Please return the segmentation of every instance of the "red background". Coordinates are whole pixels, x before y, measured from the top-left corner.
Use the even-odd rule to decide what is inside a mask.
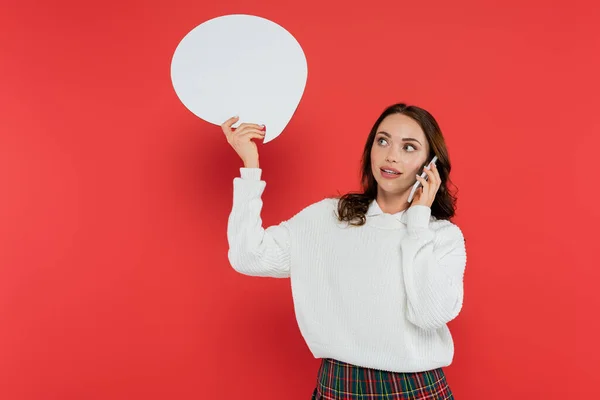
[[[416,2],[389,1],[351,7],[347,1],[266,2],[157,0],[120,2],[2,2],[0,48],[0,399],[309,399],[320,362],[312,358],[296,326],[288,280],[250,278],[235,273],[227,261],[226,223],[232,200],[232,182],[241,164],[216,127],[194,117],[177,99],[170,82],[170,60],[177,44],[186,33],[205,20],[230,13],[250,13],[268,18],[286,27],[302,44],[308,60],[309,76],[305,94],[290,125],[279,139],[260,147],[266,187],[264,224],[274,224],[324,196],[355,189],[361,149],[370,126],[384,107],[399,100],[422,105],[437,117],[445,133],[454,167],[453,178],[460,190],[457,220],[467,237],[468,259],[464,312],[451,325],[456,344],[455,361],[446,373],[458,400],[598,398],[597,373],[600,362],[597,283],[599,276],[596,240],[599,218],[595,149],[598,145],[599,6],[590,1]]]

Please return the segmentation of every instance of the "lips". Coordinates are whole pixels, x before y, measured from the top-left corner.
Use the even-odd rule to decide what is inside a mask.
[[[381,169],[380,167],[380,172],[381,176],[385,179],[395,179],[401,176],[400,172],[394,168],[386,167],[382,167]]]
[[[380,168],[382,172],[398,175],[402,174],[397,169],[389,167],[384,167]]]

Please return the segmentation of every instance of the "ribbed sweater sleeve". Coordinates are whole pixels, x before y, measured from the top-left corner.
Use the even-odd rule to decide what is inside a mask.
[[[290,237],[286,221],[265,229],[262,225],[261,212],[263,204],[261,197],[266,186],[265,181],[261,180],[262,169],[257,168],[240,168],[240,177],[234,178],[233,205],[228,219],[227,236],[229,246],[228,257],[231,266],[238,272],[246,275],[280,278],[290,277]]]
[[[407,226],[408,234],[402,241],[400,246],[405,288],[407,297],[407,318],[414,324],[426,330],[436,329],[441,327],[456,317],[461,309],[463,301],[463,277],[466,264],[466,253],[464,239],[462,232],[456,225],[449,223],[434,231],[429,227],[431,210],[428,206],[414,205],[407,210]]]

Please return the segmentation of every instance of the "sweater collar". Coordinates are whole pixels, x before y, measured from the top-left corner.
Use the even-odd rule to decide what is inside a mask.
[[[376,200],[373,200],[370,204],[366,214],[367,217],[372,217],[380,215],[390,216],[394,217],[397,221],[401,222],[406,225],[407,221],[406,210],[401,211],[393,214],[384,213],[378,204]]]

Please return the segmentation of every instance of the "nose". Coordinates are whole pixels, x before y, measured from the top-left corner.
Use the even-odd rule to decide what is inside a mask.
[[[399,161],[399,156],[397,151],[393,149],[393,146],[390,146],[386,155],[386,162],[393,163],[398,163]]]

